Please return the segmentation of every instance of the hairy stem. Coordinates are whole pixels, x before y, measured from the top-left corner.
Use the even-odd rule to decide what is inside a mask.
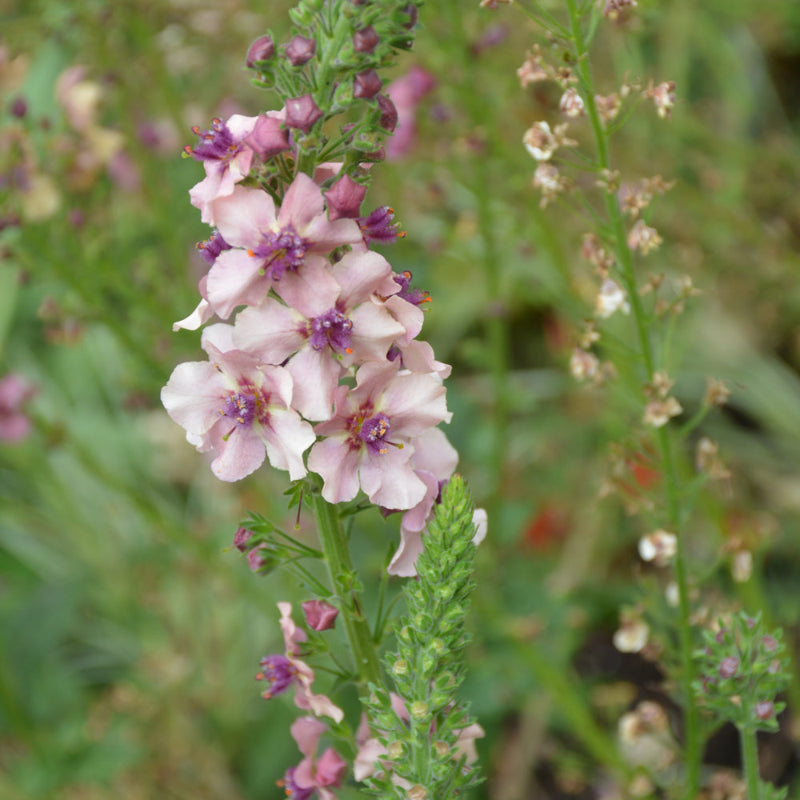
[[[361,690],[366,693],[369,683],[379,683],[380,673],[375,641],[371,634],[367,618],[362,611],[358,599],[356,585],[356,574],[353,566],[348,543],[337,507],[328,503],[319,495],[313,494],[311,501],[317,523],[319,539],[331,580],[333,592],[341,598],[340,609],[351,649]]]
[[[692,688],[694,677],[693,651],[687,571],[682,536],[678,535],[678,548],[675,559],[675,572],[679,593],[679,633],[681,657],[681,687],[685,705],[685,724],[686,798],[695,798],[699,787],[702,746],[699,725],[699,715]],[[637,333],[641,355],[648,382],[652,382],[656,369],[653,347],[648,330],[648,321],[639,293],[631,252],[628,246],[624,220],[616,193],[605,192],[605,205],[616,248],[622,279],[627,292]],[[576,51],[576,70],[584,90],[584,102],[595,138],[599,166],[604,170],[610,170],[608,138],[595,103],[595,95],[586,42],[581,26],[581,19],[575,0],[567,0],[572,36]],[[679,535],[682,522],[678,477],[672,447],[670,432],[665,426],[657,430],[657,439],[663,470],[667,518],[672,529]]]

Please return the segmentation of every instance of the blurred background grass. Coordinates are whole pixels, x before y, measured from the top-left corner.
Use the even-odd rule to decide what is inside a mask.
[[[274,782],[299,756],[286,731],[295,711],[284,698],[264,703],[252,679],[259,657],[279,647],[275,600],[307,597],[278,573],[258,579],[230,546],[238,522],[250,509],[285,521],[284,475],[265,472],[234,486],[219,483],[159,406],[158,393],[176,362],[201,358],[198,335],[169,328],[194,307],[201,264],[192,247],[207,234],[186,194],[203,170],[179,151],[210,118],[273,108],[274,98],[250,86],[242,65],[249,42],[270,26],[281,39],[289,33],[285,2],[166,0],[81,3],[5,0],[0,9],[0,374],[21,373],[37,388],[24,410],[35,424],[26,441],[0,445],[0,798],[251,798],[279,796]],[[490,537],[481,549],[472,623],[471,675],[464,692],[488,734],[480,746],[488,798],[596,797],[614,760],[616,719],[660,676],[655,665],[617,653],[610,643],[621,605],[636,603],[651,578],[636,567],[636,540],[645,530],[614,497],[599,501],[613,443],[619,443],[634,496],[647,487],[648,447],[631,428],[625,394],[575,386],[566,367],[577,326],[590,312],[596,288],[579,252],[585,222],[559,205],[540,210],[521,136],[535,119],[556,119],[558,97],[553,87],[520,89],[515,73],[536,34],[512,8],[492,14],[471,3],[442,0],[423,9],[417,44],[387,78],[418,64],[436,76],[436,86],[419,108],[417,146],[401,160],[376,165],[368,203],[392,205],[409,236],[385,254],[434,296],[424,332],[440,359],[455,364],[448,397],[455,415],[449,431],[478,502],[490,509]],[[593,68],[604,91],[617,90],[622,75],[677,81],[678,103],[668,123],[642,105],[615,142],[615,161],[626,178],[660,174],[676,183],[652,216],[666,243],[643,267],[675,279],[688,273],[702,293],[676,325],[672,351],[677,395],[689,415],[699,406],[709,373],[730,383],[733,401],[697,432],[717,439],[733,477],[707,494],[687,527],[695,568],[718,598],[737,599],[795,635],[800,618],[800,281],[800,150],[800,5],[772,0],[644,1],[625,25],[605,25]],[[375,583],[397,535],[394,524],[364,515],[354,541],[366,582]],[[56,95],[58,77],[75,66],[98,88],[92,122],[77,130]],[[784,748],[767,778],[790,780],[796,765],[796,740],[785,724]],[[733,583],[728,562],[737,545],[755,553],[751,581]],[[736,749],[721,747],[720,763],[736,764]]]

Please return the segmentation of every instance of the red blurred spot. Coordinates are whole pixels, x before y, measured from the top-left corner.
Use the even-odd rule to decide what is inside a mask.
[[[550,548],[564,538],[568,529],[568,521],[566,512],[550,501],[545,501],[539,511],[525,526],[523,530],[522,540],[525,545],[536,551],[542,551]]]

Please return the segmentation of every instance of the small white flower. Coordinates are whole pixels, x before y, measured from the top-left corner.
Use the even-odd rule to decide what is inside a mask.
[[[659,567],[666,566],[675,555],[677,551],[677,537],[672,533],[662,530],[656,530],[640,539],[638,546],[640,557],[645,561],[650,562]]]
[[[607,318],[619,310],[626,314],[630,312],[630,307],[625,292],[616,282],[607,277],[603,282],[599,293],[596,300],[596,313],[602,318]]]

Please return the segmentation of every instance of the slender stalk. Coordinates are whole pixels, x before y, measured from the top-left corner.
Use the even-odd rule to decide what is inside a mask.
[[[747,800],[760,800],[760,781],[756,731],[750,726],[743,726],[739,728],[745,781],[747,788]],[[750,703],[749,699],[745,702]]]
[[[337,508],[327,502],[319,495],[313,494],[310,499],[317,523],[320,542],[329,572],[334,593],[343,599],[341,610],[361,689],[366,692],[369,683],[379,683],[380,675],[376,646],[370,631],[368,621],[362,612],[354,586],[356,575],[353,566],[348,544]]]
[[[695,798],[699,788],[702,747],[699,725],[699,715],[692,688],[694,673],[693,652],[688,584],[683,541],[683,537],[679,535],[675,564],[675,574],[679,592],[679,633],[681,656],[681,685],[685,706],[685,726],[686,798]],[[624,220],[616,193],[605,192],[605,205],[615,242],[622,278],[627,292],[648,382],[652,381],[657,368],[648,329],[648,321],[638,290],[631,252],[628,246]],[[573,41],[576,49],[576,71],[584,89],[584,101],[595,139],[599,165],[604,170],[610,170],[608,138],[595,103],[595,95],[586,42],[581,26],[581,21],[575,0],[567,0]],[[666,427],[660,427],[656,436],[662,463],[668,520],[672,529],[678,534],[683,523],[677,475],[670,433]]]

